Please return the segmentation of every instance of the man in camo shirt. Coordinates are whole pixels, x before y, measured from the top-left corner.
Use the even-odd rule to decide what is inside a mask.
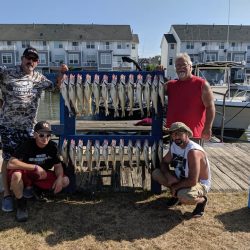
[[[0,131],[2,143],[3,158],[2,171],[2,179],[4,191],[4,196],[2,202],[2,210],[6,212],[13,211],[13,201],[10,192],[7,180],[7,163],[15,149],[23,142],[32,136],[33,136],[33,128],[36,123],[36,119],[40,97],[41,97],[42,90],[52,87],[52,82],[40,73],[33,70],[38,66],[39,55],[35,48],[29,47],[24,50],[21,60],[21,65],[13,68],[0,67],[0,89],[2,93],[3,102],[2,109],[2,115],[0,125]],[[63,73],[68,70],[67,66],[63,64],[61,67],[58,83],[62,79]]]

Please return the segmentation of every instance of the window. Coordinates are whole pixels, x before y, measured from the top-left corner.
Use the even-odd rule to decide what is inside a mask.
[[[72,44],[72,46],[79,46],[79,42],[77,42],[73,41]]]
[[[118,42],[117,45],[117,49],[126,49],[126,43],[124,42]]]
[[[101,65],[102,64],[111,64],[111,54],[107,53],[102,53],[100,56]]]
[[[175,45],[174,44],[170,44],[170,48],[172,51],[175,47]]]
[[[134,44],[132,44],[132,49],[136,49],[136,45]]]
[[[94,66],[96,63],[96,55],[87,55],[87,65],[90,66]]]
[[[43,54],[39,54],[39,63],[44,64],[48,63],[47,62],[46,60],[46,56],[43,52]]]
[[[64,55],[55,55],[55,57],[54,58],[56,63],[64,63]]]
[[[207,42],[202,42],[202,46],[207,46]]]
[[[90,42],[86,42],[86,48],[89,49],[95,49],[95,43],[91,41]]]
[[[220,42],[222,43],[219,43],[219,49],[225,49],[225,45],[224,42]]]
[[[194,43],[192,42],[187,42],[186,47],[186,49],[194,49]]]
[[[12,54],[8,53],[4,53],[6,54],[2,54],[2,63],[5,64],[12,64]]]
[[[235,42],[232,42],[231,45],[231,47],[237,47],[239,45]]]
[[[247,56],[247,63],[250,63],[250,56]]]
[[[169,58],[169,65],[173,65],[173,58]]]
[[[235,54],[234,57],[234,61],[237,62],[241,62],[245,60],[245,58],[243,54]]]
[[[30,47],[30,41],[22,41],[22,48],[25,48]]]
[[[12,45],[12,41],[7,41],[7,45],[10,46]]]
[[[79,64],[79,54],[69,54],[69,64]]]
[[[56,49],[61,48],[59,49],[63,48],[63,43],[60,41],[55,41],[54,44],[54,48],[58,48]]]
[[[209,61],[216,61],[216,54],[207,54],[207,61],[206,59],[207,63]]]
[[[247,49],[250,50],[250,45],[249,46],[248,44]]]

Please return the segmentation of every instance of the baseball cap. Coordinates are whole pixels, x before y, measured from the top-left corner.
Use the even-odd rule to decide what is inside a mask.
[[[171,133],[175,131],[180,131],[187,132],[189,136],[189,137],[193,137],[193,133],[191,129],[188,126],[181,122],[174,122],[176,123],[172,123],[169,129],[170,134]]]
[[[46,121],[42,121],[38,122],[35,126],[34,129],[35,132],[46,132],[50,133],[52,132],[51,127],[51,125]]]
[[[32,47],[29,47],[25,49],[23,53],[23,56],[28,57],[34,58],[35,59],[39,59],[39,57],[38,53],[36,49]]]

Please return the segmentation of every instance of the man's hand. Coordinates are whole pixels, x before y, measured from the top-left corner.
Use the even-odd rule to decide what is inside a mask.
[[[54,194],[58,193],[62,190],[63,186],[63,178],[62,176],[58,176],[52,187],[53,190],[54,188]]]
[[[201,138],[206,140],[210,140],[212,135],[212,131],[211,128],[207,128],[205,127],[202,132],[201,137]]]
[[[60,68],[60,72],[63,73],[64,73],[69,70],[67,65],[65,64],[61,64]]]
[[[38,165],[36,165],[37,167],[36,173],[39,175],[39,180],[46,179],[47,175],[46,171],[41,167]]]

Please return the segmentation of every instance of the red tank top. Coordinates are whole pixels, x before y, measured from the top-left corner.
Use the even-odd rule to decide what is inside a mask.
[[[167,89],[168,99],[167,122],[167,127],[169,128],[173,122],[182,122],[186,124],[193,132],[193,138],[201,138],[201,134],[204,127],[206,116],[205,106],[204,105],[201,98],[202,94],[202,88],[205,83],[203,79],[195,76],[191,76],[193,77],[185,81],[176,80],[172,80],[168,82]]]

